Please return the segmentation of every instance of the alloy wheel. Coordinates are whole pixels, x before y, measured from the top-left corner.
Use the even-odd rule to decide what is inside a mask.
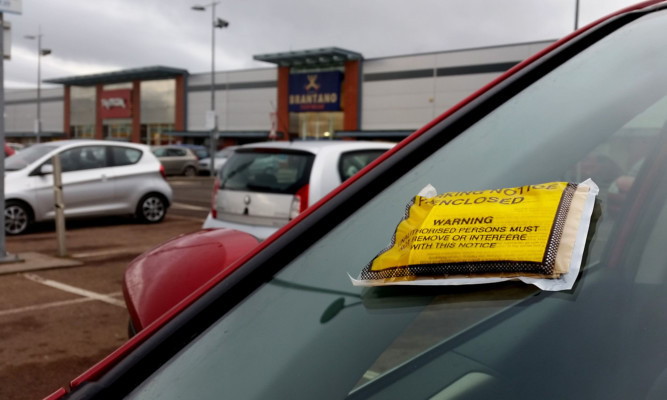
[[[5,209],[5,229],[6,233],[10,234],[15,235],[19,234],[23,232],[27,229],[29,218],[28,214],[24,207],[17,204],[8,204]]]
[[[160,197],[152,195],[144,199],[141,206],[141,215],[143,219],[149,222],[159,222],[164,216],[166,212],[166,208],[164,203]]]

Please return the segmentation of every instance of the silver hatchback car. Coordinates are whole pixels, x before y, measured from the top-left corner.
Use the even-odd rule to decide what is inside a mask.
[[[354,174],[392,147],[393,143],[362,141],[322,141],[269,142],[239,146],[222,167],[215,182],[212,208],[202,228],[229,228],[247,232],[261,240],[265,239]]]
[[[134,215],[144,222],[159,223],[165,216],[172,199],[172,190],[165,179],[164,168],[147,146],[135,144],[92,140],[65,140],[32,145],[5,160],[5,233],[12,235],[24,233],[32,223],[55,218],[52,157],[59,155],[61,161],[63,190],[66,217],[83,217],[117,215]]]
[[[166,175],[182,175],[190,177],[198,175],[198,163],[199,159],[196,153],[191,149],[187,147],[178,145],[166,145],[164,146],[155,146],[150,149],[153,153],[164,166]]]

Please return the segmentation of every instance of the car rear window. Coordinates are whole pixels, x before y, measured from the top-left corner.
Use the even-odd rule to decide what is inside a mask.
[[[121,166],[134,164],[138,162],[142,155],[141,151],[137,149],[124,147],[112,147],[113,165],[116,166]]]
[[[299,189],[308,183],[311,169],[314,158],[314,154],[303,152],[289,152],[252,149],[253,150],[238,150],[221,169],[220,189],[292,194],[296,193]]]

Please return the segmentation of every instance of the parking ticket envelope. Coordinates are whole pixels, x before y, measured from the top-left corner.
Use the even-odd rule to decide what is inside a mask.
[[[450,192],[437,195],[433,189],[415,197],[408,203],[404,217],[398,225],[389,246],[378,254],[362,271],[358,279],[353,279],[354,285],[371,286],[394,284],[437,285],[485,283],[518,278],[547,290],[565,290],[571,288],[578,273],[593,206],[599,188],[590,179],[582,183],[553,182],[519,187],[467,192]]]

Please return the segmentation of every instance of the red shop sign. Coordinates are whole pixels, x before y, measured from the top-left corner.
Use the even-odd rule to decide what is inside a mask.
[[[131,89],[120,89],[116,90],[105,91],[101,93],[101,104],[100,111],[102,119],[119,118],[131,118],[132,116]]]

